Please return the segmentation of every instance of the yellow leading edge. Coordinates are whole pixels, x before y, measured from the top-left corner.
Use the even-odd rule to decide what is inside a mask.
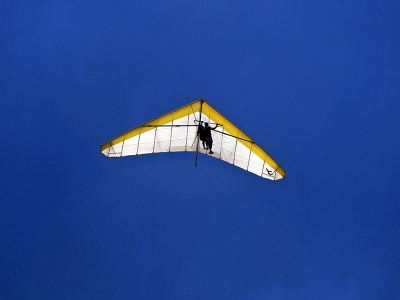
[[[286,173],[258,144],[203,99],[200,99],[192,103],[143,124],[117,137],[102,145],[100,151],[108,157],[119,157],[151,153],[174,152],[188,151],[202,153],[216,158],[222,160],[267,179],[276,180],[284,178]],[[214,154],[210,154],[207,150],[202,147],[197,134],[197,125],[200,120],[204,122],[208,122],[212,127],[214,122],[223,125],[212,131],[213,145]]]

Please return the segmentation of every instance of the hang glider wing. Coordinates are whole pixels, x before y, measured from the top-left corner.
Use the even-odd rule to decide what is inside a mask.
[[[118,157],[151,153],[174,152],[188,151],[206,154],[234,165],[267,179],[276,180],[284,178],[286,173],[265,151],[248,136],[204,100],[200,99],[192,103],[143,124],[115,138],[101,146],[101,152],[108,157]],[[212,124],[216,123],[224,125],[212,131],[213,145],[213,155],[209,154],[198,141],[197,132],[197,125],[199,120]]]

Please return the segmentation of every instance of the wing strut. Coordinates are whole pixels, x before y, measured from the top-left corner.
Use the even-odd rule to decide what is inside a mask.
[[[199,125],[142,125],[142,127],[192,127],[197,126]],[[214,132],[229,136],[251,143],[256,143],[253,141],[247,140],[230,134],[212,129]],[[208,123],[211,124],[216,124],[220,126],[223,126],[223,124],[213,123]],[[198,122],[200,122],[199,120]],[[193,143],[194,145],[194,142]]]

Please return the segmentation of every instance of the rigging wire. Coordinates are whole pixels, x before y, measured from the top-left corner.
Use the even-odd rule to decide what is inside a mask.
[[[194,117],[196,122],[197,122],[196,116],[193,109],[192,104],[190,100],[189,95],[187,98],[190,104]]]

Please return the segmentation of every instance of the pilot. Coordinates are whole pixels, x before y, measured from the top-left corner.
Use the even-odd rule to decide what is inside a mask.
[[[204,139],[203,146],[204,148],[204,141],[207,147],[204,149],[209,150],[209,154],[213,154],[214,153],[212,150],[213,138],[212,140],[211,130],[217,129],[218,125],[217,123],[214,128],[210,127],[208,123],[206,122],[205,121],[205,126],[203,131],[200,134],[200,138],[203,142]]]

